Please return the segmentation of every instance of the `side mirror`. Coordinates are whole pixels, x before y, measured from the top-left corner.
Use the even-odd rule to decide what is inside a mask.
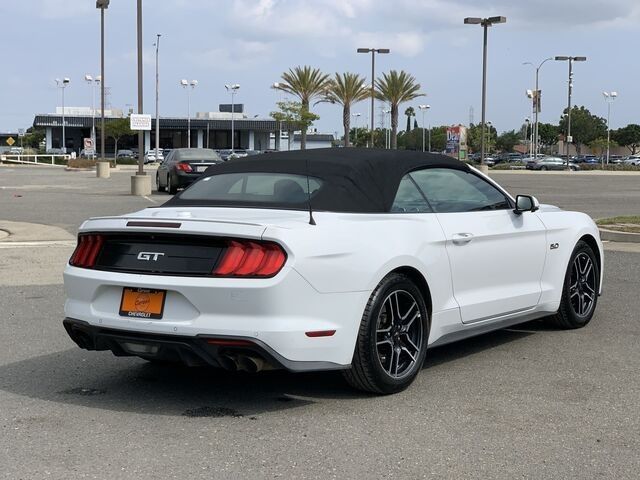
[[[516,200],[516,205],[514,211],[517,215],[527,212],[536,212],[539,208],[539,203],[537,199],[533,196],[527,195],[517,195]]]

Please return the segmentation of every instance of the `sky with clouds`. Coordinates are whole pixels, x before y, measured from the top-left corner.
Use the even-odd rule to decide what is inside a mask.
[[[480,26],[463,25],[464,16],[507,16],[507,23],[489,29],[488,99],[487,117],[500,131],[519,127],[531,108],[524,91],[533,88],[534,70],[522,62],[537,63],[553,55],[585,55],[589,61],[575,65],[574,104],[587,106],[594,114],[607,116],[602,91],[616,90],[619,95],[612,111],[612,128],[640,121],[640,66],[636,55],[640,39],[640,0],[159,0],[143,0],[144,29],[145,111],[154,111],[155,34],[162,34],[160,53],[160,92],[161,116],[185,116],[187,108],[186,93],[178,86],[181,77],[200,81],[192,97],[192,111],[217,111],[218,104],[230,101],[223,84],[238,83],[242,86],[236,97],[250,115],[268,116],[282,96],[268,87],[286,70],[297,65],[313,65],[328,73],[348,71],[370,75],[370,56],[356,54],[356,47],[391,48],[391,54],[377,57],[377,72],[403,68],[415,76],[427,97],[411,103],[432,105],[426,121],[433,124],[468,123],[472,106],[476,123],[480,120],[482,33]],[[83,79],[86,73],[99,74],[100,23],[94,0],[1,0],[0,5],[0,45],[5,46],[0,71],[0,132],[31,125],[35,113],[53,112],[60,99],[54,78],[68,76],[72,82],[66,93],[66,106],[89,106],[92,94]],[[106,15],[106,84],[111,88],[110,103],[117,109],[136,102],[136,0],[112,0]],[[541,70],[542,108],[541,121],[556,122],[566,103],[567,62],[547,62]],[[341,131],[340,107],[323,104],[314,109],[322,118],[316,123],[319,130],[327,132]],[[363,113],[360,122],[368,113],[367,102],[356,105],[352,111]]]

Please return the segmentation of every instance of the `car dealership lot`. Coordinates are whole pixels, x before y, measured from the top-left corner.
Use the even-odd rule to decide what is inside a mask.
[[[607,250],[604,294],[590,326],[578,331],[557,331],[535,322],[429,351],[424,371],[408,391],[389,397],[374,397],[353,392],[336,373],[294,375],[278,372],[231,374],[203,369],[161,368],[137,359],[113,357],[109,352],[85,352],[74,346],[61,327],[63,294],[60,272],[73,247],[61,243],[0,247],[0,307],[3,334],[0,338],[0,475],[9,478],[442,478],[634,478],[640,465],[640,424],[637,413],[640,384],[638,373],[640,254]],[[97,180],[93,172],[65,172],[60,170],[0,167],[0,219],[59,226],[72,235],[81,221],[92,215],[119,214],[163,202],[167,194],[138,198],[127,195],[131,172],[114,172],[110,180]],[[492,176],[511,192],[536,194],[540,201],[587,212],[594,217],[639,213],[640,176],[496,173]]]

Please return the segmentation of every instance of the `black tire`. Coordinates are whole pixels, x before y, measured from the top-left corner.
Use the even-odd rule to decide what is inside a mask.
[[[587,325],[593,316],[597,305],[599,288],[600,274],[599,267],[596,256],[592,248],[585,241],[579,241],[576,246],[570,258],[565,276],[561,301],[558,313],[548,318],[548,322],[556,327],[564,329],[574,329],[581,328]],[[591,269],[583,275],[576,274],[575,267],[577,261],[579,271],[581,260],[583,266],[588,261]],[[590,295],[593,299],[589,300]]]
[[[164,192],[166,189],[166,187],[161,186],[159,175],[160,174],[156,174],[156,183],[157,191],[160,192]]]
[[[363,314],[354,352],[351,368],[342,372],[349,385],[357,389],[378,394],[392,394],[403,390],[411,384],[422,368],[426,354],[430,325],[428,314],[422,293],[410,279],[404,275],[392,273],[386,276],[375,289],[370,298]],[[404,307],[406,314],[399,313],[397,325],[388,316],[389,305],[393,306],[394,297],[397,312],[401,312]],[[379,325],[387,323],[389,329],[378,329]],[[402,359],[403,371],[398,375]],[[384,364],[389,360],[389,370]],[[394,357],[396,367],[393,375]]]
[[[167,186],[168,193],[174,195],[177,193],[177,189],[178,189],[176,182],[174,182],[172,176],[168,174],[167,181],[168,185]]]
[[[542,171],[546,171],[547,169],[547,167],[545,166],[543,166],[539,169]]]

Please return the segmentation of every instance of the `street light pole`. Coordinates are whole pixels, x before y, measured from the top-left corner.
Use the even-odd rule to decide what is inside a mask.
[[[568,61],[569,66],[568,73],[569,71],[568,80],[568,97],[567,120],[567,132],[565,140],[566,142],[566,169],[570,171],[569,160],[570,144],[572,143],[571,128],[571,106],[573,82],[573,75],[572,66],[574,61],[586,61],[587,58],[583,56],[556,56],[553,60],[560,61]]]
[[[421,110],[422,114],[422,151],[424,154],[425,150],[425,114],[427,110],[431,108],[430,105],[419,105],[419,109]],[[429,150],[430,152],[430,147]]]
[[[187,90],[188,104],[187,129],[187,148],[191,148],[191,129],[190,125],[191,119],[191,92],[198,84],[198,80],[193,80],[189,81],[185,79],[181,79],[180,84]]]
[[[104,23],[105,9],[108,8],[110,0],[96,0],[96,8],[100,9],[101,13],[101,72],[100,76],[101,92],[101,140],[100,159],[104,161],[105,155],[105,114],[104,110],[105,102],[105,66],[104,57],[105,59],[104,48],[105,44],[104,39]]]
[[[70,81],[69,77],[65,77],[62,79],[55,79],[57,86],[61,89],[62,97],[62,137],[61,146],[63,150],[63,154],[66,154],[65,127],[66,123],[65,110],[65,90]]]
[[[358,130],[358,120],[361,115],[361,113],[353,113],[352,116],[353,117],[355,118],[354,125],[355,123],[355,131],[354,146],[358,147],[357,146]]]
[[[156,74],[155,103],[155,115],[156,119],[155,132],[155,145],[156,153],[155,157],[157,161],[159,156],[160,142],[159,110],[159,46],[161,34],[157,34],[156,47],[156,66],[155,64],[156,69],[155,74]]]
[[[506,23],[506,17],[502,16],[498,16],[494,17],[483,18],[473,17],[468,17],[464,19],[464,24],[480,24],[483,28],[483,63],[482,86],[482,110],[481,129],[482,133],[481,138],[481,157],[480,161],[481,169],[486,167],[484,162],[485,154],[485,131],[486,127],[485,123],[486,117],[486,84],[487,62],[488,27],[489,27],[495,24]]]
[[[534,129],[533,133],[534,137],[534,157],[537,158],[539,147],[539,115],[541,102],[540,98],[541,94],[539,87],[539,72],[542,66],[548,61],[553,60],[553,57],[549,57],[544,60],[536,67],[533,63],[529,62],[524,62],[523,65],[531,65],[535,70],[535,90],[534,95],[532,99],[534,106]]]
[[[101,82],[99,76],[94,77],[86,73],[85,80],[91,89],[92,99],[92,106],[91,113],[92,121],[91,138],[93,146],[93,156],[95,159],[96,145],[95,117],[95,85]]]
[[[234,118],[235,114],[235,103],[234,98],[237,91],[240,87],[240,84],[225,84],[225,87],[231,95],[231,111],[232,109],[231,116],[231,153],[234,154],[235,138]]]
[[[611,105],[616,99],[618,94],[614,91],[608,92],[604,91],[603,94],[604,98],[607,103],[607,150],[606,163],[608,166],[610,159],[610,134],[611,130],[610,125],[610,121]]]
[[[391,49],[381,48],[376,49],[374,48],[358,48],[356,53],[371,53],[371,112],[370,116],[371,124],[371,148],[374,148],[374,136],[375,102],[375,53],[384,54],[389,54]]]

